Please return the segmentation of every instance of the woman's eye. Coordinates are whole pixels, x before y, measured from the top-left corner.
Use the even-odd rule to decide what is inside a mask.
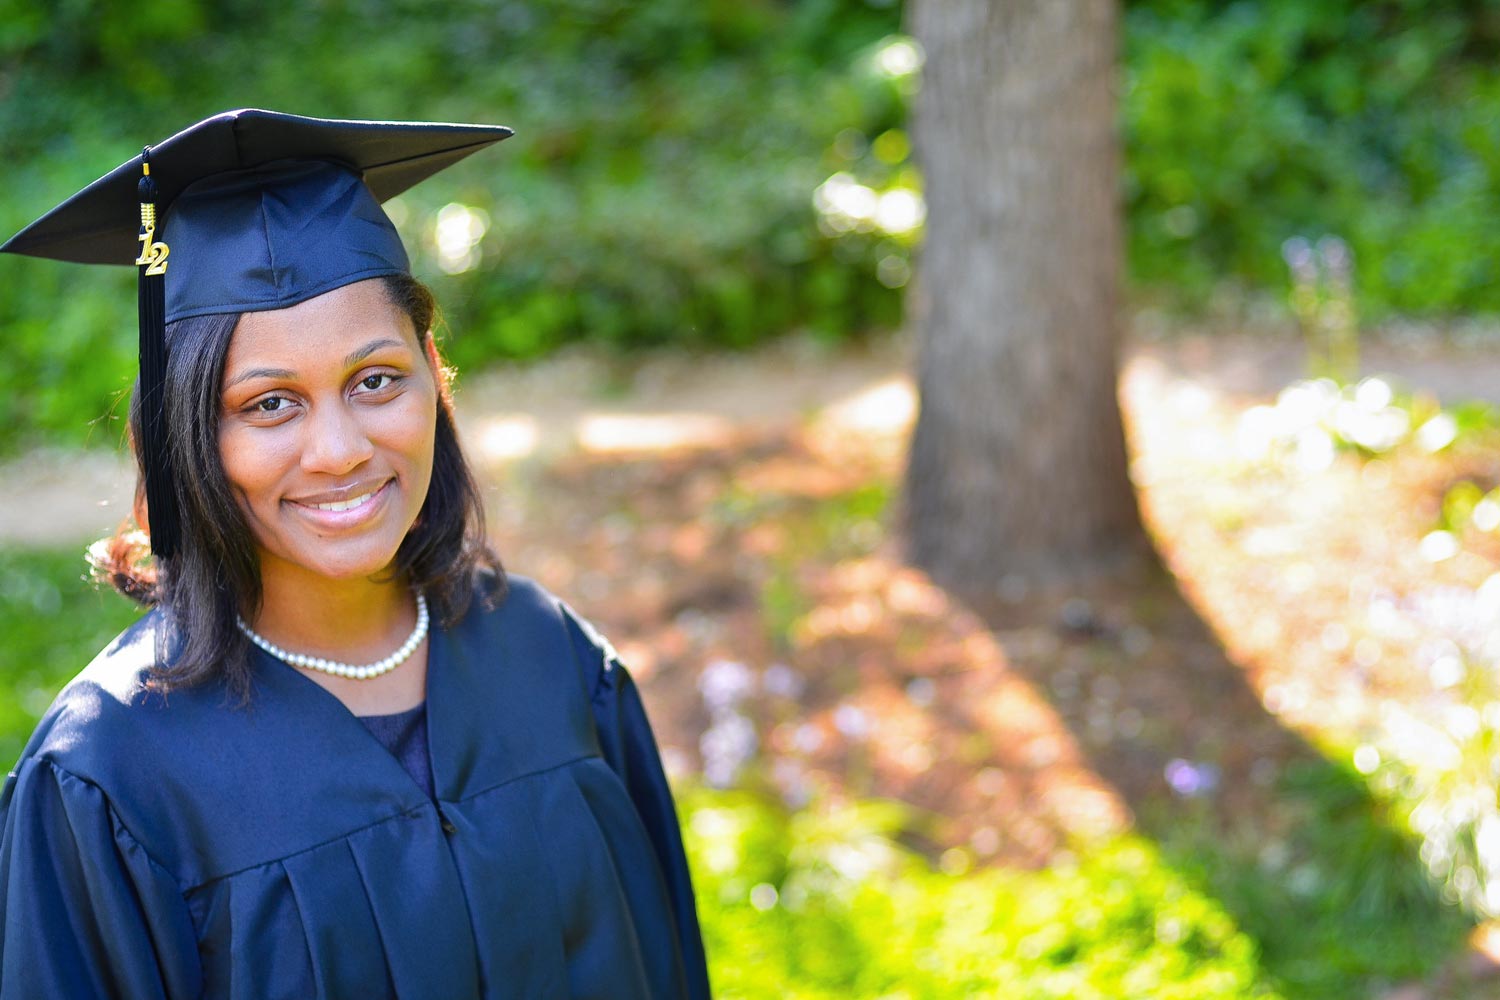
[[[376,373],[365,377],[360,381],[360,385],[365,389],[369,391],[375,391],[386,387],[394,381],[394,377],[387,373]]]
[[[254,405],[254,409],[267,413],[276,412],[282,409],[286,401],[283,397],[271,396],[258,401]]]

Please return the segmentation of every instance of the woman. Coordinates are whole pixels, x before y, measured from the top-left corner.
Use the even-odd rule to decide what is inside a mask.
[[[105,176],[0,249],[87,262],[135,258],[141,270],[142,371],[131,413],[141,473],[136,532],[113,539],[98,560],[119,589],[153,607],[62,692],[35,732],[0,797],[0,997],[434,997],[704,997],[709,988],[674,808],[637,692],[608,645],[564,605],[527,580],[504,576],[485,542],[479,501],[454,433],[443,368],[431,336],[432,298],[409,274],[406,254],[378,202],[510,133],[491,127],[327,121],[245,110],[202,121]],[[138,197],[141,227],[119,216]]]

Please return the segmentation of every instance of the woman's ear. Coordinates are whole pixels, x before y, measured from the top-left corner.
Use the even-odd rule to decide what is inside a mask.
[[[428,330],[422,341],[423,351],[437,387],[439,396],[445,405],[451,406],[451,389],[453,370],[445,365],[432,331]]]

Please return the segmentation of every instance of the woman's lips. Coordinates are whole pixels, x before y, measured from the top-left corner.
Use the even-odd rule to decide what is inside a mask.
[[[357,527],[374,518],[382,509],[394,479],[389,479],[376,488],[342,499],[332,499],[313,503],[312,498],[284,501],[304,517],[325,528],[342,529]]]
[[[320,510],[333,511],[343,511],[357,508],[374,497],[374,490],[359,495],[351,499],[339,502],[306,504]]]

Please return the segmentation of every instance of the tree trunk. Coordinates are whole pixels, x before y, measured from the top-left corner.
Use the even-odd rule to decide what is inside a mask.
[[[1126,460],[1117,393],[1121,227],[1118,203],[1115,74],[1117,24],[1115,0],[911,0],[911,25],[926,55],[915,119],[915,148],[924,176],[928,211],[917,284],[909,299],[909,320],[919,337],[918,377],[921,405],[907,468],[907,512],[912,559],[941,583],[975,593],[1006,593],[1016,585],[1066,582],[1115,567],[1146,548]]]

